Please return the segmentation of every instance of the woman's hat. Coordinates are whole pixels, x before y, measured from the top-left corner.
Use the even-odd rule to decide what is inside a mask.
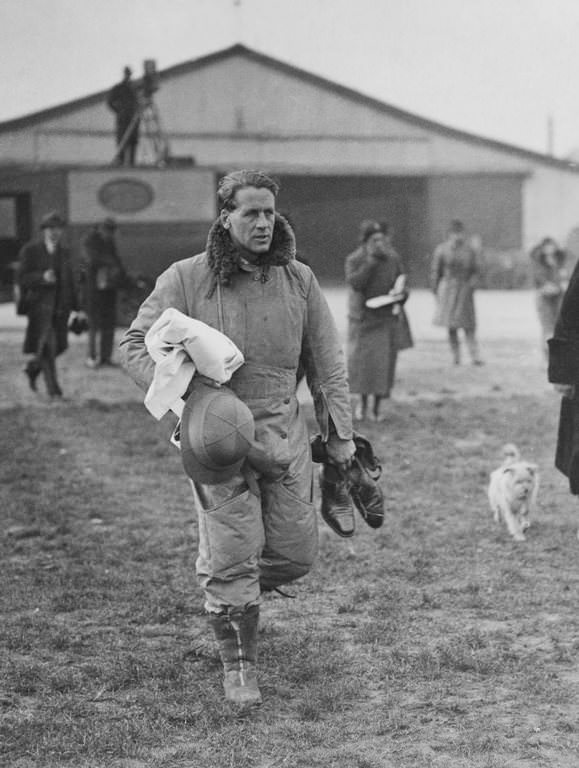
[[[180,444],[183,466],[189,478],[193,481],[210,485],[215,485],[226,482],[239,472],[252,446],[255,434],[255,424],[251,411],[228,387],[208,384],[206,379],[195,376],[191,386],[191,392],[185,404],[181,419],[180,434]]]
[[[385,224],[374,220],[364,220],[360,225],[359,234],[360,242],[364,243],[368,241],[370,237],[377,233],[386,234],[386,228]]]

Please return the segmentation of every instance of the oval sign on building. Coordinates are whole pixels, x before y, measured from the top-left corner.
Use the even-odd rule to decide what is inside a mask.
[[[134,213],[144,210],[153,203],[154,195],[153,188],[145,182],[135,179],[125,178],[123,179],[115,179],[107,182],[101,186],[98,192],[98,197],[99,201],[103,207],[115,213],[123,214]]]

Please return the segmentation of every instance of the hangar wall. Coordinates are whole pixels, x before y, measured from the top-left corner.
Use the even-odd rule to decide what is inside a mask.
[[[491,246],[499,251],[521,248],[523,209],[522,190],[524,177],[520,175],[477,174],[473,175],[451,175],[431,176],[428,180],[428,208],[429,212],[428,237],[430,244],[439,243],[445,238],[450,220],[454,218],[462,219],[469,233],[481,235],[483,246]]]
[[[525,215],[523,223],[523,244],[527,251],[548,235],[556,238],[561,244],[565,244],[571,232],[579,226],[579,173],[563,173],[556,169],[544,166],[536,166],[531,177],[524,183],[523,196]]]
[[[359,226],[362,220],[371,218],[387,222],[392,227],[394,244],[404,261],[412,280],[422,280],[421,260],[425,248],[426,188],[424,179],[413,177],[396,177],[280,175],[281,190],[278,201],[279,210],[288,214],[295,228],[300,252],[305,256],[320,279],[333,282],[344,282],[344,258],[357,247]]]

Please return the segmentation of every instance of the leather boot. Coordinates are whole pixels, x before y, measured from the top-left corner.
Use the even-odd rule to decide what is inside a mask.
[[[353,506],[346,481],[341,471],[335,466],[331,464],[323,464],[320,469],[321,511],[322,517],[331,529],[340,536],[346,538],[353,537],[355,530],[355,522]]]
[[[259,606],[255,605],[245,609],[231,609],[219,614],[210,614],[210,622],[219,645],[219,652],[224,672],[223,682],[226,700],[234,704],[246,707],[261,705],[262,699],[256,676],[257,648],[257,636],[259,616]]]
[[[381,471],[381,467],[372,469],[360,456],[360,451],[358,450],[348,471],[349,483],[349,491],[354,504],[367,524],[372,528],[376,529],[381,527],[384,521],[384,498],[382,490],[377,481]]]

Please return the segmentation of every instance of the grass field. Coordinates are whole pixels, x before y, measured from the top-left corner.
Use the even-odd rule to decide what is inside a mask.
[[[82,367],[83,345],[77,340],[59,364],[68,401],[54,406],[26,391],[20,370],[19,331],[1,333],[3,367],[0,373],[1,482],[0,593],[0,765],[17,768],[419,768],[577,767],[579,750],[579,650],[577,504],[552,466],[559,400],[546,384],[528,304],[522,308],[506,308],[520,319],[504,335],[489,330],[506,305],[493,305],[482,337],[485,368],[449,367],[445,341],[422,332],[422,318],[411,314],[418,344],[401,357],[399,379],[385,425],[363,425],[383,463],[387,513],[384,528],[372,532],[359,518],[356,537],[349,542],[324,532],[319,559],[311,575],[289,589],[297,599],[265,598],[260,637],[260,680],[265,706],[241,719],[223,704],[219,665],[194,576],[196,524],[178,454],[168,441],[172,424],[149,418],[133,385],[118,370],[90,372]],[[506,441],[514,441],[542,472],[539,511],[525,543],[515,544],[492,522],[485,495],[488,475]],[[314,431],[308,398],[303,404]]]

